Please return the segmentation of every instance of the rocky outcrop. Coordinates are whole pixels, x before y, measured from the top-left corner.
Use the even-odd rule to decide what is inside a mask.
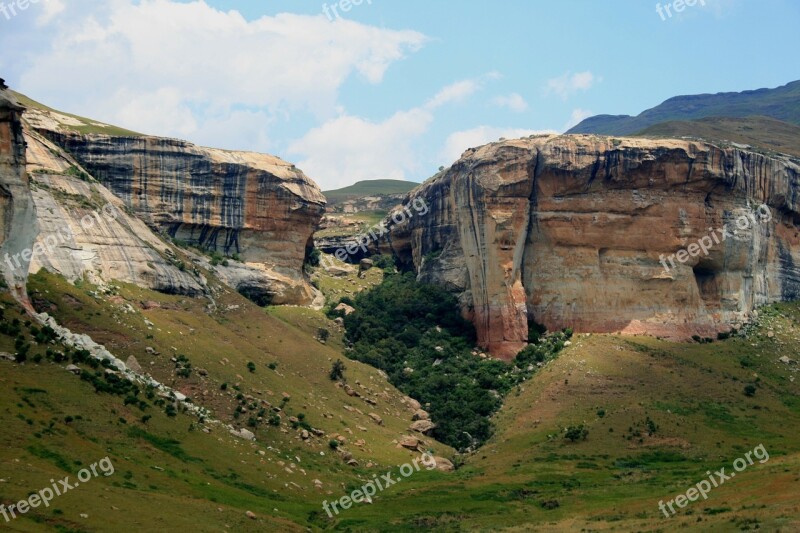
[[[390,194],[388,195],[381,195],[367,196],[343,201],[334,207],[334,211],[346,214],[355,214],[363,212],[383,211],[387,211],[402,203],[406,194]]]
[[[553,329],[568,327],[584,332],[646,333],[676,338],[713,335],[748,320],[757,305],[800,297],[800,162],[787,157],[769,156],[745,150],[677,140],[618,139],[595,136],[540,136],[496,143],[467,151],[459,161],[412,192],[405,202],[423,198],[431,212],[394,227],[380,246],[415,266],[421,280],[443,285],[458,295],[465,315],[475,323],[480,344],[498,357],[512,358],[527,340],[529,319]],[[706,254],[691,246],[717,234]],[[756,216],[762,202],[768,206],[769,221]],[[692,252],[683,263],[674,258],[683,248]]]
[[[3,281],[15,294],[22,303],[27,302],[25,290],[30,254],[25,252],[30,249],[37,234],[37,226],[34,207],[26,171],[25,143],[23,137],[22,116],[24,109],[7,88],[4,81],[0,79],[0,268],[3,274]]]
[[[72,156],[90,174],[104,185],[153,230],[164,233],[179,241],[223,254],[242,258],[236,268],[222,269],[221,277],[244,294],[262,303],[287,304],[311,304],[315,293],[303,274],[303,261],[313,245],[312,236],[324,210],[324,198],[316,185],[294,166],[270,155],[203,148],[180,140],[141,136],[122,137],[99,134],[81,134],[65,128],[52,128],[38,113],[31,118],[32,128]]]
[[[136,217],[128,213],[125,205],[105,187],[91,178],[70,156],[35,132],[26,131],[28,167],[39,232],[34,247],[30,267],[32,273],[44,268],[61,275],[72,282],[85,279],[98,286],[116,280],[167,293],[197,296],[206,292],[204,279],[185,267],[181,268],[171,248]]]

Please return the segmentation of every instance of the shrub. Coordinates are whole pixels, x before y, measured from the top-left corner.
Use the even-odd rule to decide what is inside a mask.
[[[338,440],[334,439],[331,439],[329,442],[329,447],[333,450],[337,450],[340,444]]]
[[[571,442],[576,442],[580,440],[586,440],[588,436],[588,430],[582,425],[570,426],[565,429],[565,438]]]
[[[333,364],[329,374],[330,379],[333,381],[341,380],[344,379],[344,371],[346,370],[346,366],[344,364],[339,358]]]
[[[756,393],[756,389],[757,390],[755,386],[751,384],[744,386],[744,392],[745,396],[750,397],[754,397]]]
[[[379,268],[385,271],[393,271],[396,267],[395,259],[390,255],[382,254],[371,258],[375,267]]]
[[[251,361],[247,363],[247,367],[250,373],[255,373],[256,369],[256,366],[254,362]]]
[[[320,250],[316,248],[312,248],[308,253],[306,257],[305,262],[308,266],[316,267],[320,265],[321,254]]]

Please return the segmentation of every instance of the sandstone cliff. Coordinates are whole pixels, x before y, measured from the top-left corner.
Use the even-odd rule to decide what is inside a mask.
[[[419,196],[429,205],[431,212],[394,228],[381,246],[413,264],[422,280],[442,284],[459,295],[464,312],[476,325],[480,343],[498,357],[511,358],[526,342],[529,319],[553,329],[571,327],[577,331],[643,333],[679,338],[714,335],[747,320],[758,305],[800,297],[800,161],[698,142],[577,136],[541,136],[497,143],[467,151],[458,162],[411,193],[406,203]],[[673,268],[663,260],[723,227],[731,236]],[[737,229],[737,220],[743,215],[750,218],[762,202],[770,207],[771,221]]]
[[[72,282],[86,278],[94,284],[102,285],[112,280],[124,281],[163,292],[196,296],[205,293],[204,279],[185,268],[181,269],[173,251],[138,218],[127,213],[125,205],[106,188],[88,175],[72,157],[38,134],[29,130],[25,134],[28,168],[39,230],[30,267],[32,273],[44,268],[60,274]]]
[[[25,145],[23,137],[22,114],[24,109],[5,85],[4,81],[0,79],[0,268],[3,274],[3,280],[22,302],[27,302],[24,288],[30,256],[23,256],[23,251],[29,249],[33,243],[37,230],[33,200],[30,191],[26,170]],[[17,263],[12,259],[18,257]]]
[[[49,168],[47,143],[52,143],[121,200],[128,209],[155,231],[187,244],[241,258],[241,262],[232,261],[218,268],[219,277],[244,294],[262,303],[307,305],[313,301],[315,293],[303,274],[303,262],[312,243],[312,235],[324,210],[324,198],[315,184],[293,165],[269,155],[202,148],[183,141],[145,136],[116,136],[94,133],[79,133],[48,110],[32,109],[25,115],[31,138],[40,134],[38,153],[41,167]],[[176,283],[175,290],[190,293],[196,288],[185,279],[164,279],[167,284]],[[76,180],[68,180],[68,187],[84,187]],[[168,274],[150,272],[148,276],[163,279]]]

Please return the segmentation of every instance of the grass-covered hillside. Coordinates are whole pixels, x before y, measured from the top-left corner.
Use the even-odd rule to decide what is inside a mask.
[[[800,126],[800,81],[794,81],[783,86],[772,89],[762,89],[739,92],[733,92],[679,96],[671,98],[656,107],[649,109],[634,117],[625,115],[598,115],[586,119],[571,129],[566,133],[590,133],[621,136],[634,134],[651,126],[669,121],[695,120],[707,117],[738,117],[765,116],[781,121]]]
[[[696,138],[714,142],[733,142],[747,145],[766,151],[783,153],[800,157],[800,126],[765,117],[728,118],[724,117],[711,117],[692,121],[672,121],[654,125],[636,135],[653,138],[674,138],[685,137]]]
[[[764,310],[760,324],[742,336],[707,344],[677,344],[651,338],[608,335],[581,335],[554,360],[509,396],[494,421],[498,431],[485,446],[469,457],[454,477],[430,482],[423,487],[391,494],[382,504],[354,509],[339,522],[339,530],[368,531],[415,531],[421,528],[439,531],[718,531],[796,531],[800,529],[800,379],[797,364],[778,361],[784,356],[795,361],[800,355],[800,305],[787,303]],[[770,456],[764,464],[758,461],[698,501],[690,504],[668,519],[657,505],[671,500],[724,466],[731,474],[733,461],[762,444]]]
[[[0,359],[0,425],[0,503],[8,506],[65,476],[108,456],[115,466],[115,475],[97,478],[53,501],[49,507],[34,509],[1,528],[12,531],[168,531],[182,529],[197,531],[296,531],[325,528],[330,522],[321,507],[323,500],[338,499],[346,489],[420,455],[396,445],[407,434],[414,409],[376,370],[354,361],[346,361],[345,380],[359,395],[351,396],[330,377],[331,367],[341,356],[341,331],[320,312],[301,308],[260,309],[230,289],[217,288],[213,309],[208,300],[165,295],[122,284],[103,289],[84,283],[73,286],[57,276],[43,272],[31,277],[28,288],[33,304],[76,332],[87,333],[124,361],[133,355],[146,373],[212,411],[206,420],[183,412],[182,406],[144,386],[135,386],[78,351],[65,348],[21,314],[18,304],[3,295],[0,352],[26,355],[25,362]],[[451,449],[427,437],[422,449],[448,458]],[[231,435],[226,425],[255,432],[255,443]],[[446,475],[424,471],[419,480]],[[65,370],[69,364],[77,365],[80,377]],[[326,344],[320,342],[322,330],[328,331]]]
[[[124,360],[132,354],[147,373],[212,411],[206,420],[185,412],[147,387],[133,387],[26,321],[13,300],[2,296],[0,353],[25,353],[25,364],[0,358],[0,503],[7,506],[108,456],[116,472],[98,477],[3,526],[5,531],[790,531],[800,528],[800,384],[796,359],[800,358],[800,304],[782,304],[762,310],[760,323],[729,339],[711,343],[678,344],[647,337],[577,335],[555,357],[538,357],[537,348],[524,356],[543,364],[527,381],[511,385],[492,421],[494,432],[480,449],[464,456],[453,456],[453,449],[421,435],[424,450],[454,459],[459,468],[452,473],[423,470],[376,495],[371,504],[359,504],[329,519],[321,506],[420,455],[397,445],[407,434],[413,408],[378,370],[346,357],[342,329],[320,312],[301,308],[271,308],[264,311],[229,289],[215,292],[215,310],[209,301],[155,293],[123,284],[104,289],[81,283],[76,287],[51,274],[33,275],[28,288],[35,308],[55,316],[66,327],[88,334]],[[770,456],[667,519],[657,507],[763,443]],[[356,294],[381,282],[375,268],[366,280],[315,273],[331,304],[342,296],[370,300]],[[430,390],[446,401],[469,369],[442,357],[441,390]],[[419,330],[422,337],[440,333],[400,313],[387,338]],[[373,290],[389,313],[397,291],[416,290],[402,284],[393,291]],[[341,358],[348,388],[330,378],[333,364]],[[231,435],[224,423],[256,433],[255,443]],[[421,354],[408,350],[409,365],[420,371]],[[447,302],[429,302],[432,316]],[[65,366],[75,364],[81,376],[71,374]],[[439,337],[444,352],[454,347]]]
[[[350,186],[336,190],[324,191],[323,193],[327,200],[329,206],[334,206],[348,200],[369,196],[381,196],[405,194],[420,184],[417,183],[399,180],[378,179],[380,180],[368,180],[360,181]]]

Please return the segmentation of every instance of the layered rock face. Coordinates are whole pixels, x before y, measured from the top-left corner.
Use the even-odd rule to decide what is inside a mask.
[[[30,266],[31,273],[43,268],[57,273],[72,281],[86,279],[94,284],[103,285],[112,280],[127,282],[166,293],[199,296],[207,291],[204,280],[187,269],[181,270],[173,258],[175,253],[138,218],[127,213],[125,205],[106,188],[86,174],[71,157],[39,134],[28,130],[25,134],[27,146],[27,161],[39,229]]]
[[[32,121],[38,132],[63,149],[153,229],[190,244],[229,255],[238,254],[243,262],[220,269],[220,277],[241,292],[262,303],[307,305],[313,301],[315,293],[303,275],[303,263],[309,248],[313,245],[312,236],[324,210],[325,200],[317,186],[293,165],[269,155],[202,148],[183,141],[152,137],[119,137],[97,134],[84,134],[41,127],[46,121]]]
[[[423,198],[431,212],[394,228],[382,246],[414,265],[422,281],[441,284],[459,295],[465,315],[474,321],[481,345],[498,357],[511,358],[526,344],[529,319],[553,329],[571,327],[580,332],[646,333],[670,337],[711,336],[747,321],[758,305],[800,297],[800,161],[697,142],[575,136],[541,136],[492,144],[467,151],[454,166],[414,190],[406,201]]]
[[[0,79],[0,260],[4,281],[22,302],[26,302],[24,286],[31,256],[23,252],[30,249],[37,234],[35,211],[26,172],[25,142],[23,136],[22,115],[24,110]]]

